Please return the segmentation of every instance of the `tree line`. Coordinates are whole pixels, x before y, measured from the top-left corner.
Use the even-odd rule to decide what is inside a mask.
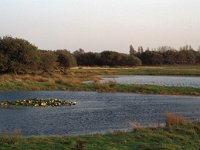
[[[54,51],[40,50],[35,46],[29,42],[23,39],[16,38],[10,37],[2,37],[4,38],[0,38],[0,73],[22,73],[20,74],[27,73],[41,73],[45,72],[50,73],[56,71],[60,71],[66,73],[66,72],[69,67],[76,66],[77,64],[75,56],[68,51],[66,50],[58,50]]]
[[[6,37],[0,37],[0,73],[41,73],[45,72],[50,73],[57,71],[67,73],[67,71],[70,67],[79,66],[109,66],[113,67],[122,66],[129,66],[152,65],[163,65],[186,64],[200,64],[200,51],[195,51],[192,47],[187,45],[177,50],[173,48],[166,46],[160,47],[156,49],[148,49],[144,50],[142,46],[138,47],[137,52],[131,44],[129,54],[120,53],[113,51],[105,51],[98,53],[86,52],[82,49],[77,50],[72,53],[67,50],[54,50],[56,51],[41,50],[39,49],[28,41],[23,39],[4,36]]]
[[[131,44],[129,54],[124,54],[111,51],[104,51],[100,53],[94,53],[90,52],[86,53],[81,49],[74,52],[74,54],[77,60],[78,65],[83,66],[128,66],[149,65],[165,65],[186,64],[199,64],[200,62],[200,49],[199,51],[195,51],[191,46],[187,45],[183,47],[181,47],[179,51],[173,48],[166,46],[160,47],[156,49],[147,49],[145,50],[141,47],[138,48],[138,51],[135,50]]]
[[[180,50],[177,50],[173,48],[169,47],[160,47],[157,49],[151,50],[151,52],[148,48],[145,52],[139,53],[137,55],[142,61],[143,65],[167,65],[184,64],[192,64],[192,65],[200,63],[200,51],[195,51],[191,46],[187,45],[185,46],[180,48]]]

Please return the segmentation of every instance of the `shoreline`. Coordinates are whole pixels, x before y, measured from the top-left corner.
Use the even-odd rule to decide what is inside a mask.
[[[166,86],[153,85],[131,84],[120,84],[113,82],[99,83],[101,82],[93,83],[76,84],[72,85],[63,84],[44,82],[36,82],[30,81],[26,82],[16,81],[8,81],[6,82],[2,82],[0,86],[0,92],[22,91],[85,91],[95,92],[116,93],[123,93],[144,94],[152,94],[165,95],[169,95],[196,96],[200,96],[200,88],[186,87]]]
[[[200,123],[198,122],[189,123],[169,126],[159,127],[161,126],[153,127],[149,127],[145,128],[138,126],[128,132],[119,131],[115,131],[111,133],[101,134],[84,135],[76,136],[46,136],[30,137],[26,137],[20,136],[20,133],[12,133],[14,134],[9,136],[3,135],[5,136],[0,136],[0,149],[32,149],[36,149],[40,150],[47,149],[62,149],[71,150],[79,148],[79,149],[92,150],[96,149],[97,150],[102,150],[100,149],[108,150],[112,149],[121,150],[130,149],[134,150],[141,149],[198,149],[200,142],[199,132],[200,130]]]

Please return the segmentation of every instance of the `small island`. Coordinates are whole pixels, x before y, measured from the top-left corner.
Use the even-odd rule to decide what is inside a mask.
[[[78,104],[75,102],[71,102],[63,100],[57,99],[26,99],[28,100],[24,100],[8,101],[1,101],[0,104],[0,108],[11,107],[21,106],[30,107],[51,107],[66,106],[70,106]]]

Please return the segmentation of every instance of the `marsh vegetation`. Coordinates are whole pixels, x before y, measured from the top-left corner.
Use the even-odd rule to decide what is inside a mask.
[[[65,106],[69,106],[76,105],[76,102],[71,102],[58,99],[35,99],[37,98],[33,99],[20,100],[12,101],[0,101],[0,109],[1,107],[4,108],[17,107],[21,106],[26,107],[46,107],[50,106],[52,107]]]

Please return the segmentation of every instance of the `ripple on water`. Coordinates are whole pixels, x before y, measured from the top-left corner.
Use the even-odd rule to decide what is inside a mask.
[[[181,114],[185,116],[200,119],[200,97],[155,95],[126,94],[122,93],[107,93],[85,92],[75,92],[53,91],[41,91],[39,92],[0,92],[0,101],[33,98],[56,98],[78,102],[78,105],[70,107],[54,107],[40,108],[0,109],[0,131],[5,130],[10,131],[16,128],[22,129],[21,130],[22,135],[61,135],[68,134],[72,135],[93,133],[100,132],[107,132],[115,130],[126,130],[130,128],[130,123],[136,121],[146,125],[150,122],[164,122],[164,117],[166,112],[173,112]]]
[[[136,84],[150,84],[157,85],[172,86],[189,87],[193,87],[200,88],[200,77],[182,77],[164,76],[115,76],[117,77],[108,78],[104,78],[100,81],[103,82],[105,82],[112,81],[123,84],[131,84],[129,83]]]

